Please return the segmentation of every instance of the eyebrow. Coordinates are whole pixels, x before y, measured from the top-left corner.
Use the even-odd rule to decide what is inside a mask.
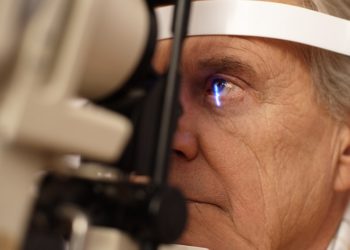
[[[256,71],[253,66],[245,62],[244,62],[237,58],[232,56],[214,56],[210,57],[204,58],[199,59],[197,63],[200,69],[210,69],[219,72],[229,72],[233,74],[237,74],[240,75],[244,74],[248,76],[249,77],[257,77],[258,73]]]

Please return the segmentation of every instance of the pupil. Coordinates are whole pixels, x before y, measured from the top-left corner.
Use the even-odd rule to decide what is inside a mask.
[[[213,92],[219,92],[219,93],[224,89],[226,85],[226,81],[223,79],[214,79],[212,86],[212,89],[216,90]]]

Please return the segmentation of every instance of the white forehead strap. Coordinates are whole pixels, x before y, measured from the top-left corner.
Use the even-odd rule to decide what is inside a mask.
[[[192,3],[190,22],[188,33],[189,36],[211,35],[227,35],[260,37],[278,39],[290,41],[308,45],[328,50],[350,56],[350,21],[303,8],[285,4],[253,0],[217,0],[213,1],[198,1]],[[167,6],[156,9],[159,33],[157,39],[165,39],[172,38],[171,26],[174,6]]]

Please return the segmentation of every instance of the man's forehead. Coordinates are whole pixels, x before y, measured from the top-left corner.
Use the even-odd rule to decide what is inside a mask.
[[[293,47],[293,45],[283,41],[259,38],[238,37],[226,36],[202,36],[187,38],[184,47],[181,68],[186,72],[192,74],[208,70],[211,71],[229,71],[248,75],[252,78],[256,78],[267,73],[272,73],[272,71],[278,71],[281,66],[279,62],[287,58],[295,57],[297,49]],[[171,43],[169,40],[159,42],[155,60],[155,68],[161,72],[164,72],[169,62]]]
[[[199,36],[189,37],[185,39],[184,48],[184,56],[194,56],[217,55],[230,53],[234,53],[238,55],[251,54],[258,55],[262,52],[270,53],[273,49],[275,51],[277,50],[281,53],[292,52],[297,51],[302,48],[300,45],[285,41],[273,39],[265,38],[252,37],[234,36],[223,36],[219,35],[215,36],[207,36]],[[170,53],[172,40],[168,39],[159,41],[157,48],[162,50],[163,55]]]
[[[189,37],[185,43],[184,56],[185,61],[190,61],[198,63],[198,65],[204,65],[204,61],[226,62],[228,57],[234,58],[234,61],[243,62],[252,66],[260,66],[269,64],[273,58],[271,58],[272,56],[277,60],[293,55],[293,57],[297,57],[299,55],[298,46],[289,42],[263,38],[228,36],[202,36],[198,37]]]

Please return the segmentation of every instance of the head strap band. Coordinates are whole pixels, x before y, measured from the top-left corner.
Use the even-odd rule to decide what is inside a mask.
[[[285,4],[254,0],[217,0],[213,1],[198,1],[192,3],[191,17],[188,36],[213,35],[224,35],[247,36],[270,38],[290,41],[308,45],[328,50],[350,56],[350,21],[300,7]],[[173,6],[167,6],[156,9],[159,29],[158,39],[165,39],[172,38],[171,26]]]

